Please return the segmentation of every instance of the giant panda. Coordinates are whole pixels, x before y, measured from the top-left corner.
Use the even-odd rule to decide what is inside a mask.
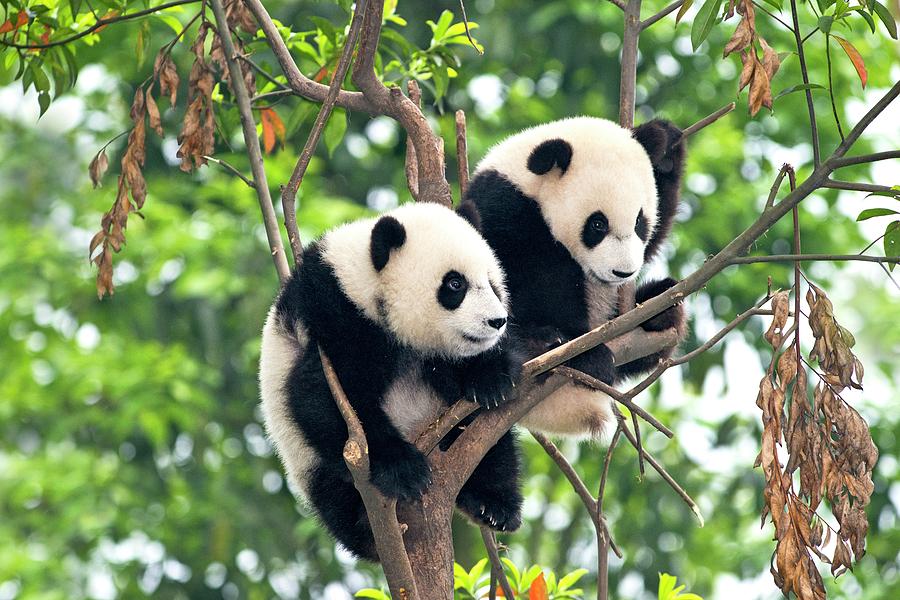
[[[510,326],[521,331],[515,335],[530,340],[534,355],[578,336],[617,316],[617,287],[636,278],[642,266],[656,254],[670,229],[677,207],[685,153],[681,130],[666,121],[653,120],[631,131],[602,118],[574,117],[536,126],[509,137],[491,149],[475,169],[466,200],[480,212],[482,233],[498,256],[507,275],[513,319]],[[551,433],[587,437],[600,436],[613,417],[609,396],[571,383],[548,396],[519,422],[527,428]],[[616,368],[609,348],[601,345],[565,363],[610,384],[648,370],[670,353],[671,349]],[[684,309],[678,304],[641,325],[647,331],[675,327],[683,337],[685,328]],[[644,283],[636,289],[636,302],[644,302],[674,285],[672,278]]]
[[[378,560],[366,512],[341,454],[349,433],[326,383],[317,346],[326,352],[368,438],[371,482],[388,497],[404,499],[418,498],[432,479],[428,463],[411,441],[454,401],[466,396],[487,410],[505,402],[521,369],[522,356],[507,348],[505,335],[508,315],[504,274],[493,252],[471,223],[449,209],[435,204],[408,204],[376,218],[361,220],[335,228],[305,249],[301,265],[289,278],[270,310],[263,331],[259,372],[262,410],[268,434],[285,467],[289,480],[329,531],[350,552],[363,559]],[[483,459],[457,497],[457,506],[472,519],[499,530],[514,530],[520,525],[522,499],[518,485],[519,461],[512,433],[507,432]]]

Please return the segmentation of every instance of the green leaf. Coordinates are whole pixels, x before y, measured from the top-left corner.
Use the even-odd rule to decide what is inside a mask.
[[[687,12],[693,4],[695,0],[685,0],[681,7],[676,15],[676,26]]]
[[[539,577],[542,572],[540,565],[533,565],[524,572],[523,571],[519,585],[520,590],[529,588],[534,581]]]
[[[885,231],[885,234],[883,242],[884,246],[885,256],[896,256],[900,255],[900,219],[889,224]],[[888,267],[892,272],[897,263],[890,263]]]
[[[887,8],[887,7],[877,0],[875,0],[874,4],[872,8],[875,13],[884,24],[893,39],[898,39],[898,31],[896,22],[893,16]]]
[[[347,114],[343,109],[335,108],[325,127],[323,134],[324,139],[329,156],[333,155],[334,151],[342,141],[347,130]]]
[[[691,36],[692,45],[694,52],[705,41],[718,19],[718,14],[722,0],[706,0],[694,20],[692,25]]]
[[[478,580],[481,576],[488,562],[488,558],[483,558],[477,562],[468,573],[470,580],[474,586]]]
[[[387,593],[381,590],[369,588],[365,588],[367,589],[362,589],[356,592],[354,596],[357,598],[367,598],[377,600],[391,600],[391,596]]]
[[[589,570],[582,568],[571,572],[564,576],[559,582],[557,588],[561,592],[565,591],[583,577]]]
[[[873,208],[864,210],[860,213],[856,220],[861,221],[880,216],[885,216],[895,214],[900,214],[900,212],[891,209],[881,208]]]
[[[520,573],[512,561],[507,558],[503,557],[500,559],[503,563],[509,570],[513,577],[513,584],[516,589],[520,589],[519,583],[521,579]]]
[[[45,91],[43,91],[39,94],[38,99],[40,107],[40,116],[43,116],[50,104],[51,99],[49,93]]]
[[[826,15],[819,18],[817,24],[820,30],[826,33],[830,32],[832,25],[834,21],[834,16],[830,15]]]
[[[783,10],[783,5],[782,0],[764,0],[765,2],[776,9],[780,11]]]
[[[817,84],[811,83],[809,84],[800,84],[788,87],[777,94],[774,99],[775,100],[792,93],[803,90],[826,89],[824,86]]]

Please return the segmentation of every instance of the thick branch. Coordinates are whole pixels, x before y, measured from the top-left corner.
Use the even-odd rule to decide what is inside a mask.
[[[445,176],[442,142],[434,133],[418,106],[400,92],[399,88],[388,89],[377,77],[374,70],[374,62],[382,25],[383,3],[374,1],[366,4],[359,49],[352,75],[353,82],[362,92],[367,100],[383,114],[389,115],[399,122],[413,142],[419,167],[419,201],[437,202],[448,206],[452,204],[449,185]]]
[[[469,180],[469,170],[467,144],[466,118],[463,110],[457,110],[455,114],[456,132],[456,150],[458,169],[458,181],[460,189],[460,199],[465,199],[467,193]]]
[[[624,22],[620,76],[619,125],[630,130],[634,124],[636,73],[638,45],[638,40],[641,29],[640,14],[641,0],[628,0],[624,8]]]
[[[277,28],[260,0],[244,0],[245,4],[254,15],[286,77],[288,84],[295,94],[309,100],[320,102],[324,102],[328,94],[329,86],[318,83],[308,78],[300,72]],[[359,92],[340,91],[335,101],[336,105],[347,109],[376,115],[382,113]]]
[[[66,38],[45,43],[29,44],[18,44],[0,39],[0,45],[20,49],[43,49],[67,44],[91,34],[105,26],[115,23],[129,20],[145,16],[177,6],[199,2],[201,0],[176,0],[132,13],[105,18],[98,19],[92,26],[85,30]]]
[[[296,267],[302,261],[302,246],[297,225],[295,204],[297,193],[316,147],[331,114],[350,65],[354,49],[358,39],[362,22],[362,11],[366,0],[360,0],[353,15],[345,43],[325,98],[287,185],[281,188],[281,198],[286,228]]]
[[[388,499],[376,489],[370,480],[368,445],[363,427],[342,388],[332,364],[320,347],[319,352],[323,369],[329,388],[347,426],[348,439],[344,446],[343,455],[356,487],[362,498],[373,533],[378,554],[393,597],[403,599],[414,599],[418,597],[411,567],[405,549],[401,529],[396,517],[397,499]],[[212,0],[215,4],[221,0]]]
[[[253,177],[254,185],[262,214],[270,251],[274,261],[280,280],[284,281],[290,276],[290,269],[286,258],[277,220],[273,206],[254,120],[248,91],[244,83],[243,74],[239,65],[221,0],[210,0],[230,75],[230,83],[239,111],[245,143]]]

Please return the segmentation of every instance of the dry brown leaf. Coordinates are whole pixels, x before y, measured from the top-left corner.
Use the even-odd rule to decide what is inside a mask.
[[[780,67],[780,60],[776,51],[770,47],[766,40],[763,37],[759,36],[760,45],[763,51],[763,59],[762,63],[767,76],[770,82]]]
[[[753,75],[750,85],[749,96],[749,109],[752,116],[756,115],[762,106],[772,109],[772,97],[769,79],[762,64],[753,52],[751,58],[754,62]]]
[[[744,50],[751,44],[753,33],[750,28],[750,21],[747,19],[742,19],[736,28],[734,33],[726,45],[723,52],[723,59],[734,52]]]
[[[164,133],[161,124],[161,116],[157,105],[151,93],[149,91],[146,95],[146,104],[149,123],[150,127],[156,132],[158,136],[163,137]]]
[[[175,65],[166,48],[163,48],[157,56],[155,60],[153,76],[158,82],[160,86],[160,93],[169,95],[170,105],[175,106],[177,98],[177,91],[179,84],[179,79]]]
[[[108,158],[104,148],[93,158],[89,165],[89,174],[94,188],[100,187],[102,178],[108,169]]]

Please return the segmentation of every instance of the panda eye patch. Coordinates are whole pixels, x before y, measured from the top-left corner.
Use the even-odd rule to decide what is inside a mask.
[[[582,233],[582,241],[588,248],[592,248],[597,245],[605,238],[609,231],[609,223],[607,218],[602,211],[596,211],[586,220]]]
[[[445,274],[437,294],[439,303],[445,308],[449,310],[453,310],[459,307],[464,299],[468,289],[468,283],[465,276],[455,271],[451,271]]]
[[[635,232],[638,237],[643,241],[647,240],[649,231],[649,227],[648,222],[644,214],[643,209],[641,209],[636,220],[635,228]]]

